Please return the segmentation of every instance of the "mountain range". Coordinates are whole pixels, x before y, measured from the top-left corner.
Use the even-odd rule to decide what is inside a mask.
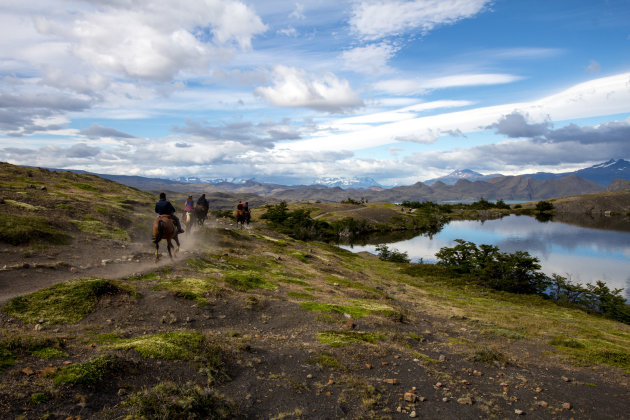
[[[363,199],[374,202],[431,201],[436,202],[474,200],[482,198],[493,200],[530,201],[595,192],[630,190],[630,162],[620,159],[610,161],[574,172],[562,174],[540,173],[515,176],[491,175],[484,175],[468,170],[457,171],[445,177],[425,182],[418,182],[412,185],[388,188],[370,184],[370,178],[360,179],[353,185],[368,184],[359,188],[341,188],[353,184],[337,178],[332,178],[310,185],[295,185],[291,186],[247,180],[236,183],[221,179],[214,182],[190,182],[192,179],[180,180],[161,179],[133,176],[95,174],[105,178],[146,191],[165,191],[196,194],[201,193],[221,195],[226,200],[226,194],[237,199],[260,197],[269,200],[338,202],[351,198],[357,200]],[[455,180],[457,174],[462,175]]]

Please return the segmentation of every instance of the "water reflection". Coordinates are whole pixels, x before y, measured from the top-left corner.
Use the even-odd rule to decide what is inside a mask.
[[[482,222],[476,221],[455,221],[448,224],[438,233],[430,237],[423,235],[408,238],[400,237],[394,240],[382,237],[377,240],[365,239],[363,245],[341,245],[355,252],[364,251],[376,253],[375,246],[379,243],[389,243],[390,247],[406,252],[412,260],[417,261],[421,259],[425,262],[435,262],[435,254],[440,248],[455,246],[454,240],[459,238],[479,244],[491,244],[497,246],[503,252],[527,251],[540,259],[542,271],[549,275],[556,273],[581,283],[594,283],[597,279],[606,282],[610,288],[623,288],[626,299],[630,299],[630,231],[625,231],[593,229],[554,221],[542,223],[531,217],[512,215],[504,218]]]

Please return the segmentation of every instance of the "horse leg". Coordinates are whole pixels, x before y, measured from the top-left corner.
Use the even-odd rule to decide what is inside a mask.
[[[155,262],[158,262],[159,258],[159,242],[155,242],[156,247],[155,258]]]
[[[178,237],[179,236],[175,236],[174,239],[177,245],[177,247],[175,251],[176,255],[179,252],[180,248],[180,243]]]
[[[173,259],[172,251],[171,250],[173,247],[172,243],[170,238],[168,239],[167,240],[167,247],[168,253],[170,258]]]

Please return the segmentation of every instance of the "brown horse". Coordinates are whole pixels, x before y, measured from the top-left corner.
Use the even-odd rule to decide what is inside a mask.
[[[237,227],[239,227],[239,223],[240,223],[240,227],[243,228],[245,223],[248,225],[251,218],[251,215],[249,211],[250,210],[238,209],[235,214],[235,219]]]
[[[174,247],[172,243],[173,239],[177,245],[176,254],[179,250],[180,244],[178,238],[178,233],[173,220],[167,215],[160,215],[154,220],[153,227],[153,241],[156,246],[155,262],[159,261],[159,242],[164,238],[167,242],[167,248],[170,259],[174,258],[171,251]]]

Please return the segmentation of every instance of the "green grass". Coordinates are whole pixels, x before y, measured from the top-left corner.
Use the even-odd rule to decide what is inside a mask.
[[[277,289],[277,285],[265,279],[262,275],[255,271],[246,271],[242,272],[236,271],[232,271],[223,278],[224,282],[236,289],[242,291],[247,291],[256,288],[272,290]]]
[[[385,294],[384,292],[373,287],[368,286],[360,282],[354,281],[349,280],[341,277],[334,276],[330,276],[326,278],[327,282],[331,283],[335,283],[345,287],[363,291],[366,291],[380,296],[384,296]]]
[[[217,394],[214,390],[189,383],[183,384],[178,384],[170,382],[163,382],[152,388],[147,388],[131,396],[127,402],[127,406],[131,409],[131,414],[126,418],[133,419],[214,419],[239,418],[237,405],[231,402],[224,397]]]
[[[367,333],[351,331],[326,331],[317,334],[317,337],[320,342],[335,347],[344,346],[356,343],[370,343],[374,344],[386,338],[383,334],[375,333]]]
[[[314,299],[314,296],[310,294],[306,293],[294,292],[289,292],[286,294],[290,297],[292,297],[298,299],[310,300]]]
[[[63,232],[61,229],[50,224],[48,220],[42,217],[30,216],[24,216],[7,213],[3,213],[0,219],[0,242],[5,242],[14,245],[28,244],[32,242],[41,242],[53,244],[64,245],[70,243],[70,236]]]
[[[105,348],[126,350],[133,349],[146,358],[175,360],[176,359],[191,359],[193,355],[199,352],[203,337],[200,333],[183,331],[170,332],[125,339],[116,339],[111,343],[104,346]]]
[[[45,348],[34,350],[31,352],[33,355],[42,359],[48,359],[63,358],[68,356],[68,353],[62,350],[52,347],[45,347]]]
[[[129,234],[123,229],[116,227],[109,226],[98,220],[72,220],[71,222],[82,232],[94,234],[102,238],[126,241],[130,241]]]
[[[371,301],[357,300],[352,300],[347,305],[331,304],[327,304],[310,301],[301,303],[300,306],[305,309],[318,312],[335,312],[341,314],[347,313],[354,318],[362,318],[370,314],[376,314],[397,317],[401,317],[400,313],[395,310],[390,306]]]
[[[64,367],[54,376],[53,381],[55,385],[77,385],[81,384],[90,385],[97,385],[106,377],[122,370],[123,360],[112,356],[101,356],[85,362]]]
[[[101,279],[78,279],[57,284],[30,294],[13,298],[2,308],[2,312],[9,316],[16,318],[25,323],[35,324],[42,320],[48,324],[64,324],[78,322],[93,311],[100,297],[105,294],[117,294],[125,291],[117,282]]]
[[[204,304],[208,304],[209,303],[206,297],[209,295],[218,295],[222,289],[217,285],[215,280],[211,278],[181,278],[162,281],[153,289],[156,290],[168,290],[174,292],[176,296],[182,297],[191,300]]]
[[[339,360],[333,355],[328,353],[324,353],[319,355],[309,357],[305,363],[318,365],[325,368],[337,369],[343,366]]]

